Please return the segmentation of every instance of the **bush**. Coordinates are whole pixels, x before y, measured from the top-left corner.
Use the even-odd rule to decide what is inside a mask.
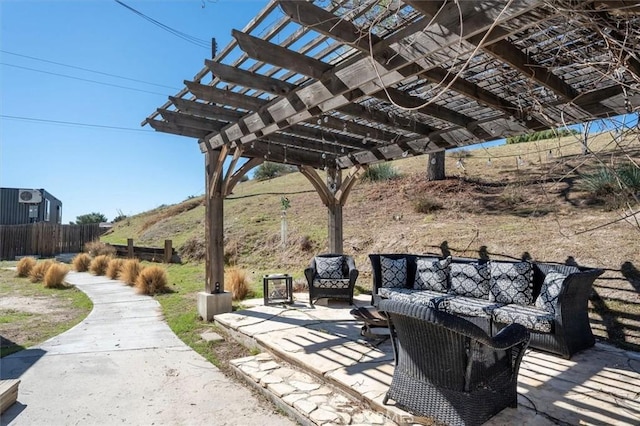
[[[304,252],[311,252],[314,247],[314,243],[310,236],[304,235],[306,236],[301,237],[300,240],[300,250]]]
[[[297,171],[297,169],[295,166],[287,165],[267,161],[264,162],[256,168],[253,176],[255,180],[261,181],[270,179]]]
[[[36,264],[35,258],[31,257],[22,257],[18,262],[16,266],[17,273],[16,276],[19,277],[28,277],[31,271]]]
[[[53,264],[53,261],[49,260],[46,260],[41,262],[37,262],[35,266],[31,270],[29,276],[30,281],[35,283],[38,282],[42,282],[47,271]]]
[[[108,244],[102,242],[97,240],[85,244],[84,251],[88,253],[90,256],[94,257],[102,255],[109,255],[113,256],[117,253],[114,247]]]
[[[437,201],[425,196],[423,196],[414,200],[413,203],[414,211],[418,213],[423,213],[427,214],[442,209],[442,205]]]
[[[230,291],[232,294],[232,300],[242,300],[246,297],[249,292],[249,280],[246,271],[236,267],[226,270],[224,279],[225,283],[225,291]]]
[[[362,177],[362,181],[367,181],[374,182],[392,180],[401,176],[395,167],[388,163],[382,163],[368,167]]]
[[[608,196],[612,194],[624,195],[625,192],[629,195],[640,191],[640,168],[631,162],[620,165],[614,169],[602,166],[593,173],[582,175],[579,183],[579,187],[595,196]]]
[[[73,267],[77,272],[87,272],[91,263],[91,257],[86,253],[80,253],[74,257],[72,261]]]
[[[471,153],[466,149],[461,149],[451,152],[451,157],[458,160],[467,158],[471,156]]]
[[[93,258],[89,267],[89,271],[93,274],[97,276],[101,276],[105,275],[108,266],[111,259],[111,256],[103,254]]]
[[[136,291],[140,294],[153,295],[159,293],[163,293],[168,291],[168,280],[166,272],[164,269],[158,266],[148,266],[141,270],[135,282]]]
[[[118,279],[122,268],[125,261],[124,259],[115,258],[111,258],[109,262],[106,272],[106,276],[114,280]]]
[[[507,144],[511,144],[543,140],[552,139],[556,139],[572,135],[576,135],[580,133],[577,129],[568,129],[564,128],[562,129],[551,129],[532,133],[509,137],[505,140]]]
[[[68,268],[66,265],[56,262],[51,264],[44,276],[44,286],[47,288],[60,288],[64,287],[64,280],[68,272]]]
[[[125,260],[120,272],[119,278],[126,284],[131,286],[135,285],[137,279],[142,267],[141,262],[137,259],[129,259]]]
[[[197,236],[193,236],[184,243],[178,250],[181,259],[184,259],[188,261],[201,261],[205,260],[206,254],[206,247],[205,242],[203,237]]]

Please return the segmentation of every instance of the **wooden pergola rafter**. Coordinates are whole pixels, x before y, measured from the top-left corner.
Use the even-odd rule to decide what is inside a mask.
[[[522,0],[486,2],[423,1],[415,0],[309,1],[273,0],[241,31],[232,31],[233,40],[214,59],[205,59],[204,68],[178,93],[143,121],[158,131],[196,138],[206,158],[207,182],[207,238],[208,244],[207,291],[215,293],[215,283],[222,283],[222,200],[247,171],[264,161],[294,164],[315,188],[329,212],[329,249],[342,252],[342,209],[357,178],[371,164],[438,151],[635,111],[640,102],[639,8],[634,2],[598,0]],[[620,61],[614,73],[606,61]],[[231,165],[223,171],[226,158],[231,157]],[[597,31],[597,25],[605,26],[607,31]],[[343,180],[342,170],[350,170]]]

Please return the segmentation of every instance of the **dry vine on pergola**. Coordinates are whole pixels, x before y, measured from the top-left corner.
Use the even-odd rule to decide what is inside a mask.
[[[313,1],[272,1],[241,31],[232,31],[233,41],[221,51],[178,93],[143,122],[162,132],[196,138],[206,158],[207,188],[207,292],[212,293],[223,278],[223,201],[244,174],[265,160],[296,165],[311,182],[329,211],[329,250],[342,253],[342,208],[357,177],[371,164],[494,140],[525,133],[636,112],[640,103],[640,7],[636,1],[562,1],[514,0],[507,1],[319,0]],[[233,158],[225,173],[222,165],[229,155]],[[320,170],[326,171],[326,181],[321,177]]]

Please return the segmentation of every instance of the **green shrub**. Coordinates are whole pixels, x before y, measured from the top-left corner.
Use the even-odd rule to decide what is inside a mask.
[[[381,163],[368,167],[361,179],[365,181],[375,182],[392,180],[400,177],[399,173],[395,167],[388,163]]]
[[[614,169],[603,166],[592,173],[580,175],[579,188],[588,192],[595,196],[605,196],[613,194],[620,194],[624,193],[631,194],[640,191],[640,168],[631,162],[620,165]]]
[[[414,211],[418,213],[423,213],[427,214],[442,209],[442,205],[438,201],[426,196],[422,196],[414,200],[413,203]]]
[[[543,140],[559,138],[577,134],[581,133],[575,129],[569,129],[563,128],[561,129],[551,129],[532,133],[509,137],[506,139],[506,143],[509,144],[521,143],[526,142]]]
[[[34,257],[22,257],[18,262],[16,266],[17,276],[20,277],[28,277],[31,271],[37,263]]]
[[[254,172],[254,179],[259,181],[271,179],[277,177],[297,171],[297,168],[294,166],[277,163],[266,161],[257,167]]]

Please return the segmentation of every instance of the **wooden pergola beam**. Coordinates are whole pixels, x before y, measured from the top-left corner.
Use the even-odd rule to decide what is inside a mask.
[[[380,91],[377,83],[381,78],[388,87],[406,78],[393,67],[394,60],[390,59],[388,64],[381,68],[372,63],[370,58],[349,61],[324,73],[321,79],[297,89],[286,96],[278,97],[264,106],[256,113],[249,113],[237,123],[231,124],[216,134],[209,135],[205,142],[214,148],[226,143],[248,143],[257,137],[279,131],[283,128],[317,115],[316,108],[322,111],[335,109],[351,102],[350,98],[343,96],[356,89],[367,95]],[[413,59],[417,60],[446,49],[460,42],[460,34],[467,37],[486,30],[493,25],[509,18],[538,4],[540,0],[525,0],[516,4],[506,13],[497,5],[486,6],[484,13],[479,19],[473,5],[464,2],[460,8],[450,9],[440,17],[439,21],[447,25],[440,25],[437,31],[430,32],[428,40],[421,37],[419,50],[413,52]],[[254,129],[249,125],[261,120],[260,113],[267,109],[274,119],[274,123]],[[464,22],[464,27],[460,27],[460,22]],[[407,65],[404,59],[401,66]]]
[[[285,13],[294,21],[313,30],[356,48],[364,55],[371,54],[370,47],[380,42],[381,38],[372,33],[361,33],[353,23],[333,14],[328,11],[308,2],[302,2],[287,0],[278,1]],[[399,70],[406,76],[416,75],[438,85],[447,86],[452,90],[478,102],[499,110],[509,115],[517,115],[519,108],[510,102],[477,85],[459,77],[455,78],[453,74],[439,66],[426,70],[422,68],[418,70],[406,68]],[[529,125],[535,128],[543,128],[547,126],[535,119],[529,121]],[[373,52],[375,59],[382,64],[387,59]],[[434,1],[430,4],[441,6],[440,2]],[[414,63],[414,67],[420,66]]]

